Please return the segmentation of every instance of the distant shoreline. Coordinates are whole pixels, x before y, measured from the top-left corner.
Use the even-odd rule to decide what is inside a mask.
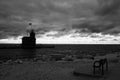
[[[56,46],[72,46],[70,45],[75,46],[116,46],[120,47],[120,44],[36,44],[36,47],[34,49],[47,48],[54,48]],[[21,44],[0,44],[0,49],[22,49],[22,48]],[[26,47],[26,49],[27,49],[27,48]],[[29,48],[28,47],[28,49],[29,49]]]
[[[0,49],[21,49],[25,49],[21,47],[23,46],[20,44],[0,44]],[[45,45],[37,44],[35,48],[34,46],[34,49],[43,48],[54,48],[54,45]],[[24,48],[26,49],[30,49],[32,48]]]

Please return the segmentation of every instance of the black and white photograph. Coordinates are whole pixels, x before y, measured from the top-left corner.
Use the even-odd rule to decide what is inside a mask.
[[[0,80],[120,80],[120,0],[0,0]]]

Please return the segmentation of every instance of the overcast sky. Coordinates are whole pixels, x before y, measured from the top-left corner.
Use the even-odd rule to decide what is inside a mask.
[[[29,28],[28,24],[29,22],[33,23],[33,29],[34,27],[36,33],[37,43],[61,43],[80,44],[85,44],[83,43],[91,44],[89,43],[98,44],[108,44],[120,43],[120,0],[0,0],[0,42],[3,43],[12,43],[12,42],[16,43],[20,43],[21,41],[21,37],[26,35],[26,32]]]

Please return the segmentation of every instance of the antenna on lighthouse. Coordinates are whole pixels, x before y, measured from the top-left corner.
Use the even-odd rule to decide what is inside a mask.
[[[32,23],[29,23],[30,28],[32,31]]]
[[[28,37],[30,33],[33,29],[32,28],[32,23],[28,23],[29,26],[27,28],[26,33],[27,31],[27,35]]]

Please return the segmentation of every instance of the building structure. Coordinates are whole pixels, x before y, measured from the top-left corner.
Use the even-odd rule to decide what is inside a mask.
[[[22,39],[22,48],[35,48],[36,46],[36,40],[35,33],[33,29],[31,29],[29,33],[29,36],[24,36]],[[32,24],[33,23],[28,24],[31,26]]]

